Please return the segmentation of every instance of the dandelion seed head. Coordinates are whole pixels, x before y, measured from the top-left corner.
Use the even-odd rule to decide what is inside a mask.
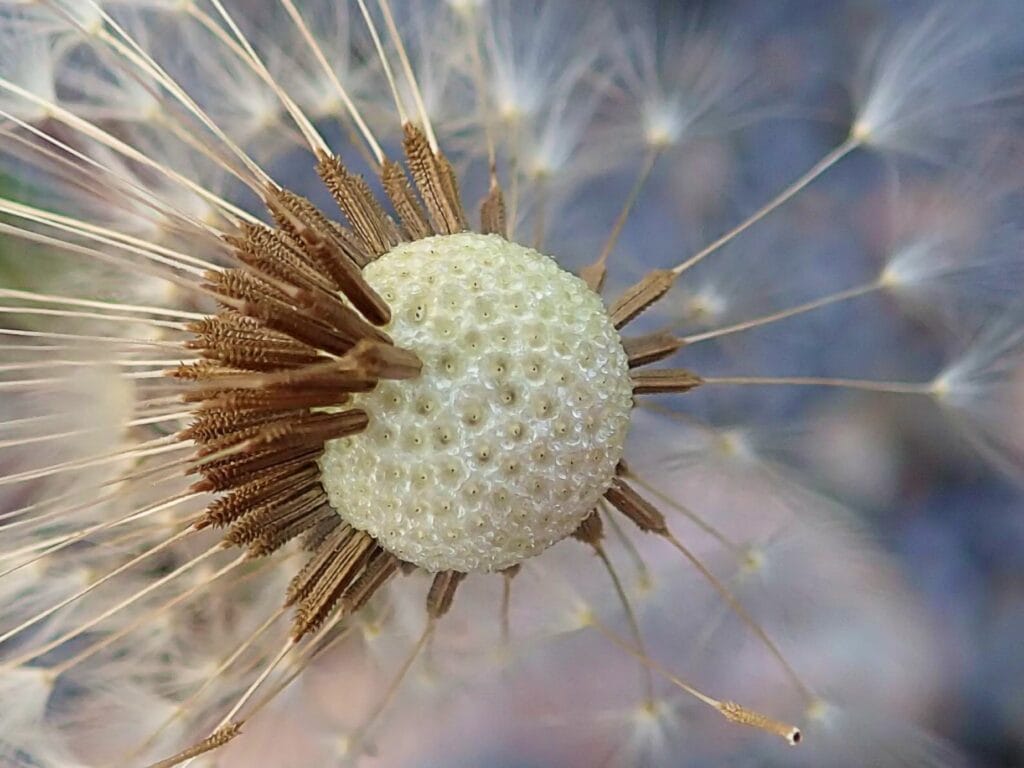
[[[991,68],[992,52],[1001,46],[1002,32],[999,27],[999,4],[993,4],[994,13],[982,20],[972,16],[963,5],[944,2],[928,6],[923,12],[877,34],[874,46],[867,48],[854,89],[856,114],[849,135],[854,142],[935,161],[948,156],[973,126],[980,126],[991,116],[998,103],[987,96],[994,74]]]
[[[16,717],[0,721],[0,756],[31,765],[141,764],[213,745],[194,762],[222,766],[332,763],[455,764],[528,733],[540,761],[615,765],[728,764],[749,746],[757,765],[873,765],[920,754],[857,713],[865,709],[924,716],[941,679],[933,636],[893,569],[840,505],[806,488],[814,461],[787,451],[803,415],[825,427],[844,389],[909,398],[960,423],[997,460],[1024,454],[1010,424],[1023,399],[1018,316],[982,335],[932,382],[859,379],[896,358],[921,358],[1007,301],[1018,237],[1003,221],[949,205],[932,217],[885,211],[897,224],[858,253],[843,194],[831,195],[860,148],[879,149],[904,195],[917,173],[901,153],[948,161],[992,115],[991,31],[926,12],[869,53],[848,138],[788,187],[763,185],[793,152],[784,145],[834,130],[833,115],[778,103],[750,32],[767,11],[741,14],[739,36],[719,28],[720,17],[660,25],[640,7],[542,0],[335,3],[322,0],[139,0],[0,2],[0,56],[1,160],[31,187],[0,192],[4,350],[0,392],[0,608],[0,700],[15,702]],[[828,428],[808,448],[822,465],[853,464],[876,485],[897,486],[895,459],[870,429],[844,443]],[[920,311],[914,346],[882,347],[874,329],[930,303],[950,306],[948,329]],[[5,272],[48,248],[63,254],[27,271],[34,295]],[[785,758],[742,736],[747,724],[777,735]],[[642,255],[642,273],[620,274],[625,249]],[[576,279],[541,252],[587,265]],[[794,754],[784,742],[799,731],[809,742]]]

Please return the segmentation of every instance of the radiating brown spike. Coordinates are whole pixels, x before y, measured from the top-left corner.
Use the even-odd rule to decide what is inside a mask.
[[[253,301],[246,300],[238,307],[241,312],[260,321],[271,329],[284,333],[299,341],[334,355],[343,355],[359,340],[368,336],[379,337],[380,333],[350,310],[346,316],[344,308],[338,309],[339,314],[325,318],[321,312],[318,317],[310,317],[310,313],[298,310],[281,301],[266,299]]]
[[[362,177],[349,173],[339,157],[320,153],[317,168],[318,174],[329,190],[355,232],[373,255],[380,256],[392,249],[401,239],[397,227],[378,202]]]
[[[374,554],[380,551],[374,540],[366,534],[360,534],[344,540],[342,546],[333,557],[328,559],[323,569],[313,574],[307,586],[296,598],[297,607],[291,634],[297,639],[318,628],[334,609],[348,588],[356,582]]]
[[[375,258],[362,240],[339,223],[327,217],[307,199],[287,190],[267,188],[265,202],[275,221],[284,233],[304,244],[307,255],[327,272],[331,272],[331,261],[340,255],[344,256],[361,268]]]
[[[291,606],[311,593],[330,566],[353,548],[365,548],[372,543],[371,537],[364,533],[356,530],[341,520],[340,516],[336,516],[337,521],[324,536],[312,551],[312,555],[292,579],[287,589],[285,605]]]
[[[304,238],[302,244],[309,259],[324,274],[327,284],[291,281],[295,286],[324,291],[333,298],[334,291],[341,292],[364,317],[375,325],[384,325],[390,321],[390,309],[384,300],[366,281],[362,275],[361,268],[354,259],[359,255],[357,249],[349,248],[342,235],[336,236],[334,230],[316,230],[309,228],[303,231]]]
[[[620,329],[648,307],[667,293],[674,281],[676,275],[670,270],[654,270],[643,277],[640,281],[629,288],[614,302],[609,310],[609,315],[616,329]]]
[[[603,288],[607,272],[606,264],[601,259],[582,268],[579,273],[579,276],[591,290],[597,293],[601,293]]]
[[[232,268],[221,272],[209,273],[205,276],[204,288],[214,293],[228,298],[254,301],[271,299],[282,300],[286,297],[281,291],[255,276],[249,271],[238,268]]]
[[[287,447],[322,446],[325,442],[358,433],[365,429],[369,421],[367,413],[359,409],[350,409],[336,413],[308,413],[300,417],[294,417],[257,427],[255,434],[245,440],[244,445],[247,450],[258,450],[267,445],[278,449]]]
[[[366,371],[371,376],[390,379],[406,379],[418,377],[422,370],[422,363],[415,352],[370,340],[363,340],[356,345],[347,357],[354,361],[358,369]]]
[[[457,175],[450,161],[443,152],[439,151],[434,155],[441,171],[441,180],[445,196],[454,203],[453,207],[458,223],[458,231],[464,231],[468,229],[468,218],[461,200]]]
[[[430,217],[434,230],[441,234],[453,234],[467,229],[466,218],[450,164],[442,155],[435,155],[426,137],[420,129],[410,123],[404,125],[404,147],[410,172]]]
[[[249,545],[248,552],[250,557],[264,557],[275,552],[294,538],[301,536],[314,528],[322,522],[338,515],[323,498],[319,505],[301,514],[294,514],[287,517],[280,516],[270,525]]]
[[[233,415],[237,412],[257,411],[266,412],[313,408],[346,404],[352,398],[348,394],[327,389],[295,390],[288,388],[275,388],[271,389],[254,389],[232,390],[211,398],[205,399],[200,406],[200,412]]]
[[[428,616],[433,619],[438,619],[449,611],[453,601],[456,590],[467,574],[455,571],[444,571],[436,574],[428,593],[426,603]]]
[[[204,358],[217,361],[234,368],[255,371],[271,371],[286,368],[293,368],[315,363],[322,358],[315,350],[301,343],[292,341],[283,343],[267,338],[262,339],[237,335],[232,338],[218,333],[203,335],[186,343],[185,348],[199,351]]]
[[[685,369],[655,369],[635,372],[631,374],[634,394],[681,393],[687,392],[703,384],[703,379],[694,373]]]
[[[378,377],[370,375],[361,370],[357,370],[344,358],[330,362],[312,365],[297,369],[262,374],[255,378],[251,374],[237,379],[221,379],[224,384],[232,385],[236,382],[248,382],[249,386],[255,385],[257,389],[285,390],[291,388],[303,389],[308,396],[314,394],[309,390],[327,390],[339,395],[338,402],[328,404],[341,404],[343,394],[370,391],[378,384]],[[236,390],[224,389],[208,397],[216,399],[227,395],[234,394]]]
[[[382,167],[382,185],[400,219],[403,228],[409,240],[413,241],[428,237],[436,234],[420,204],[400,165],[390,160],[385,160]]]
[[[398,571],[400,563],[398,558],[382,549],[378,548],[371,558],[364,571],[345,593],[342,599],[341,609],[349,616],[363,607],[372,597],[378,589],[382,586]]]
[[[235,252],[255,278],[274,288],[271,297],[315,308],[332,310],[336,313],[344,310],[345,315],[356,314],[340,300],[336,293],[341,292],[365,318],[376,325],[383,325],[390,321],[390,310],[386,303],[366,282],[356,264],[325,240],[311,238],[307,249],[324,267],[328,273],[325,277],[311,267],[305,272],[265,253],[252,254],[250,250]]]
[[[247,455],[235,456],[228,459],[201,464],[190,470],[188,474],[200,473],[205,482],[195,484],[201,489],[211,491],[227,491],[251,481],[257,473],[273,467],[278,467],[286,463],[313,460],[321,453],[323,449],[313,450],[298,449],[278,450],[271,449]]]
[[[368,322],[361,315],[339,299],[335,294],[317,290],[289,287],[285,291],[289,299],[296,307],[309,313],[311,319],[316,320],[346,335],[354,340],[361,338],[371,338],[390,344],[390,337],[383,331]]]
[[[488,193],[482,202],[480,207],[481,231],[485,234],[497,234],[507,238],[506,210],[502,188],[493,180]]]
[[[242,517],[249,509],[272,500],[282,498],[309,488],[319,481],[319,468],[314,462],[305,462],[299,466],[289,465],[263,473],[211,503],[204,512],[201,519],[203,527],[214,526],[223,527]]]
[[[210,360],[203,360],[195,363],[183,363],[172,369],[167,369],[163,375],[185,381],[207,381],[232,375],[246,375],[247,371],[240,369],[235,369],[222,365],[216,361]]]
[[[304,535],[301,544],[303,551],[312,553],[317,551],[325,540],[340,527],[345,525],[338,514],[325,519]]]
[[[234,722],[217,729],[213,734],[169,758],[151,764],[146,768],[173,768],[224,746],[240,734],[243,724],[239,722]]]
[[[656,533],[660,535],[667,535],[668,531],[664,516],[649,502],[637,493],[630,485],[617,476],[605,494],[605,498],[617,509],[636,524],[643,531]]]
[[[603,538],[603,523],[596,508],[583,521],[572,535],[578,540],[595,547],[600,545],[600,542]]]
[[[720,702],[717,708],[727,719],[738,724],[753,727],[766,732],[775,734],[782,737],[792,746],[799,744],[802,738],[801,731],[792,725],[775,720],[760,713],[749,710],[733,701]]]
[[[301,410],[292,411],[256,411],[225,413],[217,412],[198,412],[192,422],[177,435],[180,440],[194,440],[206,444],[234,435],[245,433],[255,434],[260,426],[277,421],[303,416],[305,412]],[[199,455],[212,452],[204,447],[200,450]]]
[[[338,222],[331,220],[328,225],[334,236],[334,242],[346,256],[361,269],[365,268],[368,264],[376,260],[377,256],[366,249],[360,239],[350,230]]]
[[[396,557],[374,545],[362,562],[366,564],[358,574],[347,573],[345,579],[330,581],[325,574],[324,581],[326,592],[314,601],[312,595],[300,603],[292,631],[293,638],[298,639],[309,632],[318,629],[335,608],[346,616],[358,611],[389,578],[397,572],[399,562]],[[355,576],[354,580],[346,578],[351,575]]]
[[[310,487],[296,495],[272,500],[249,509],[245,514],[233,523],[223,539],[232,545],[239,546],[250,544],[265,534],[297,521],[306,520],[320,507],[325,503],[324,491],[319,487]]]
[[[243,228],[243,236],[229,236],[225,239],[233,248],[234,256],[243,263],[253,268],[259,273],[268,275],[278,281],[293,285],[308,287],[318,286],[326,290],[332,289],[329,276],[323,274],[311,262],[303,252],[296,253],[284,238],[291,236],[283,235],[281,239],[275,238],[265,227],[247,226]]]
[[[225,492],[251,487],[253,483],[265,478],[272,483],[277,481],[272,479],[276,475],[300,471],[303,467],[307,466],[317,458],[317,454],[311,452],[306,454],[299,454],[288,457],[275,464],[268,470],[239,477],[236,482],[217,487],[207,476],[193,484],[190,490],[197,492],[218,491]]]
[[[670,356],[683,347],[686,342],[670,333],[664,332],[656,332],[640,336],[622,338],[623,348],[627,355],[629,368],[644,366],[659,361]]]

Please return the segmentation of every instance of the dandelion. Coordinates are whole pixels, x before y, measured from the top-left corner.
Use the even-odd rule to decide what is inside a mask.
[[[1005,418],[1021,397],[1021,317],[998,279],[1019,271],[1019,230],[1003,222],[1013,182],[968,196],[956,165],[940,171],[951,193],[920,215],[912,181],[933,183],[940,172],[904,161],[907,153],[962,164],[1004,141],[1001,109],[967,122],[962,110],[1009,99],[987,63],[1002,42],[996,17],[983,34],[938,10],[903,27],[870,53],[843,137],[742,212],[686,253],[677,239],[655,245],[639,231],[652,216],[670,219],[672,171],[716,144],[723,158],[782,111],[770,108],[753,43],[691,19],[682,23],[557,1],[431,3],[186,0],[0,1],[0,156],[19,184],[0,195],[1,346],[0,688],[13,713],[0,724],[0,752],[15,765],[287,765],[380,759],[449,764],[486,747],[464,725],[502,741],[521,731],[595,732],[584,744],[552,737],[546,758],[596,764],[674,764],[682,749],[701,761],[755,749],[767,759],[828,764],[926,764],[944,749],[929,737],[864,712],[921,712],[935,677],[930,635],[895,573],[842,507],[804,485],[785,446],[827,396],[873,395],[934,405],[1004,470],[1020,472],[1020,441]],[[818,186],[857,156],[885,163],[891,225],[868,259],[840,246],[849,233],[812,209]],[[901,310],[925,325],[932,345],[955,338],[967,352],[921,376],[918,354],[890,362],[870,353]],[[623,176],[628,190],[611,208],[596,188]]]

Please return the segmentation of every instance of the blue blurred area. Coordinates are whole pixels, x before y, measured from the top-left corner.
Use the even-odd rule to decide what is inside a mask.
[[[927,726],[962,749],[970,765],[995,768],[1024,765],[1024,493],[1000,474],[977,462],[963,462],[962,446],[951,447],[916,436],[919,414],[910,414],[900,428],[900,471],[894,500],[874,508],[860,500],[844,498],[870,520],[880,542],[897,558],[906,576],[942,628],[941,640],[951,683]],[[914,19],[932,4],[885,0],[749,2],[679,2],[664,0],[658,4],[666,13],[683,9],[708,23],[737,28],[750,45],[780,49],[803,64],[788,90],[822,117],[819,121],[795,120],[785,115],[759,123],[756,130],[740,132],[734,140],[743,195],[716,220],[702,222],[705,232],[684,232],[686,238],[699,241],[737,221],[737,210],[748,212],[794,179],[794,175],[842,138],[850,111],[848,94],[838,73],[850,74],[857,54],[870,42],[870,29]],[[826,373],[864,353],[862,359],[885,370],[886,363],[900,360],[909,371],[928,372],[941,362],[945,339],[931,336],[928,328],[901,320],[896,313],[875,316],[876,325],[861,323],[851,327],[852,314],[839,311],[817,328],[819,342],[839,328],[853,329],[838,343],[816,344],[802,350],[805,376]],[[859,158],[837,169],[823,190],[810,189],[808,195],[823,195],[841,206],[871,191],[892,169],[875,158]],[[847,246],[832,249],[823,280],[829,283],[841,270],[856,274],[872,233],[861,220],[835,221],[837,239]],[[1020,43],[992,55],[993,68],[1019,67],[1024,59],[1024,2],[977,4],[978,14],[1007,13],[1005,23],[1017,33]],[[773,392],[756,401],[758,410],[768,405],[774,418],[785,419],[807,406],[808,391]],[[738,404],[725,397],[702,404],[716,413],[729,415]],[[748,370],[771,369],[771,347],[762,360],[745,359]],[[1017,131],[1009,140],[1017,145],[1024,131],[1018,112]],[[802,349],[794,345],[786,359],[790,363]],[[707,363],[722,350],[708,350]],[[655,225],[651,215],[643,226]]]

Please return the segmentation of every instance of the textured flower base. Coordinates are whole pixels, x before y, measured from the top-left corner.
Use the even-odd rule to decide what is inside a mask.
[[[422,376],[412,381],[382,382],[373,392],[357,396],[355,404],[373,415],[365,434],[329,442],[322,459],[323,483],[332,504],[351,525],[369,533],[393,554],[428,570],[491,571],[506,568],[536,554],[575,531],[607,489],[622,453],[633,399],[628,364],[618,336],[598,296],[546,256],[495,235],[457,234],[402,244],[366,268],[364,276],[392,308],[393,320],[385,329],[398,345],[414,351],[424,363]]]

